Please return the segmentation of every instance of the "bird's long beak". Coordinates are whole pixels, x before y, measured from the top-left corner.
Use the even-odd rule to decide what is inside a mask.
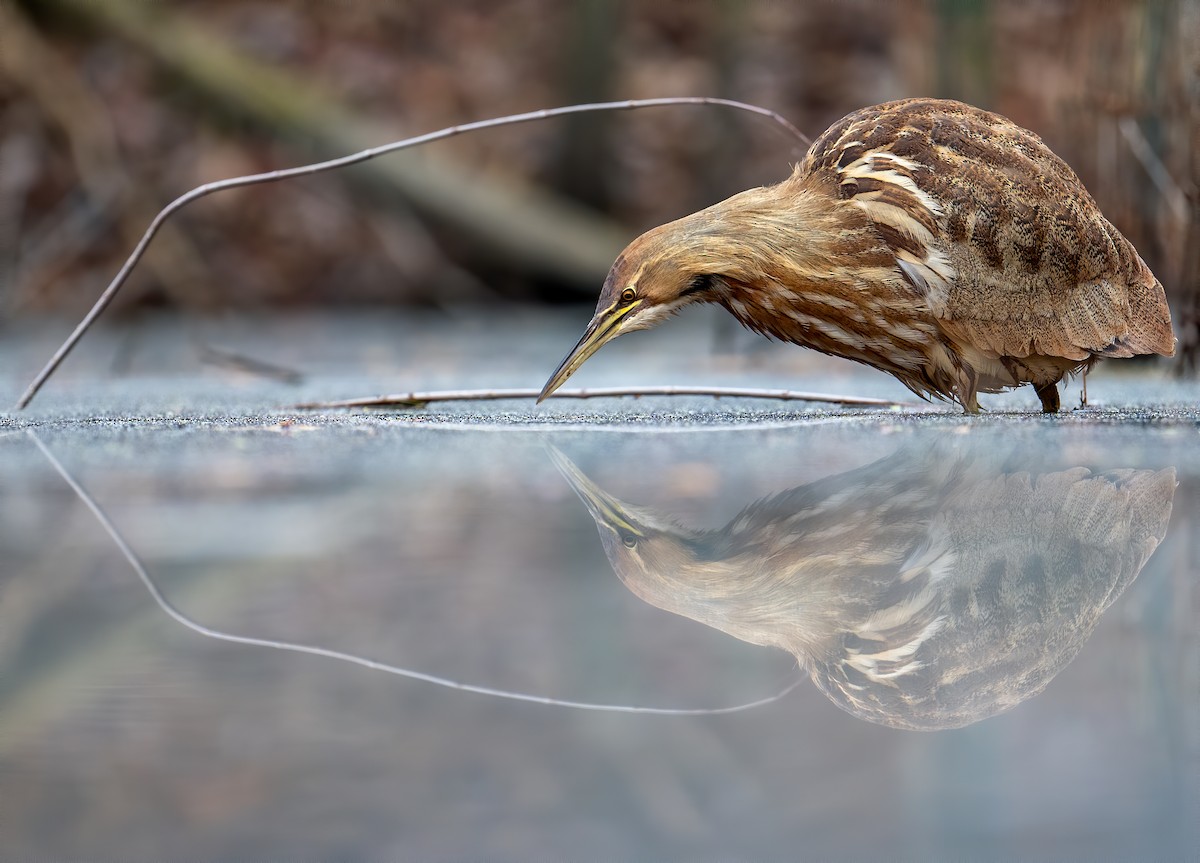
[[[596,313],[580,340],[563,360],[544,386],[538,398],[539,404],[556,390],[592,355],[621,331],[621,325],[628,315],[641,304],[642,300],[636,300],[632,303],[619,308],[614,306]]]
[[[583,502],[596,522],[614,529],[622,529],[642,537],[643,531],[633,524],[624,512],[625,504],[601,489],[593,482],[564,454],[552,445],[547,444],[548,454],[557,468]]]

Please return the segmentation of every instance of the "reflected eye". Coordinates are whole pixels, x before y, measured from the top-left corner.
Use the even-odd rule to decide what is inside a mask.
[[[620,298],[622,303],[627,304],[632,303],[636,297],[636,293],[635,289],[631,287],[626,287],[621,293]]]
[[[622,532],[621,537],[623,544],[628,548],[634,548],[637,544],[637,538],[634,534],[626,532]]]

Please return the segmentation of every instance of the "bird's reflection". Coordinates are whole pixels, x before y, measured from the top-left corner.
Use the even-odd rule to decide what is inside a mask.
[[[690,530],[655,509],[630,505],[603,491],[559,451],[551,455],[592,514],[612,568],[629,590],[650,604],[712,626],[746,642],[783,648],[796,655],[821,691],[850,714],[882,725],[913,729],[958,728],[999,713],[1040,692],[1077,654],[1106,608],[1134,580],[1166,533],[1176,483],[1174,469],[1092,472],[1084,468],[1038,472],[1011,456],[947,447],[902,450],[873,464],[755,501],[719,530]]]

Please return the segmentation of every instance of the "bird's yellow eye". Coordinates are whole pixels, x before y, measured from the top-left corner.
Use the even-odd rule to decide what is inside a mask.
[[[622,303],[628,304],[633,302],[637,295],[635,289],[631,287],[626,287],[621,293],[620,298]]]

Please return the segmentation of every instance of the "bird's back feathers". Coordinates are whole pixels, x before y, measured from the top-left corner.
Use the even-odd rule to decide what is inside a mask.
[[[1125,357],[1145,353],[1173,354],[1174,340],[1163,289],[1127,239],[1106,220],[1073,171],[1035,135],[1001,116],[948,100],[909,99],[866,108],[848,115],[815,141],[793,179],[816,177],[835,181],[839,197],[854,204],[875,223],[882,242],[891,248],[901,274],[927,297],[929,309],[958,348],[992,359],[1036,357],[1061,358],[1069,368],[1097,356]]]

